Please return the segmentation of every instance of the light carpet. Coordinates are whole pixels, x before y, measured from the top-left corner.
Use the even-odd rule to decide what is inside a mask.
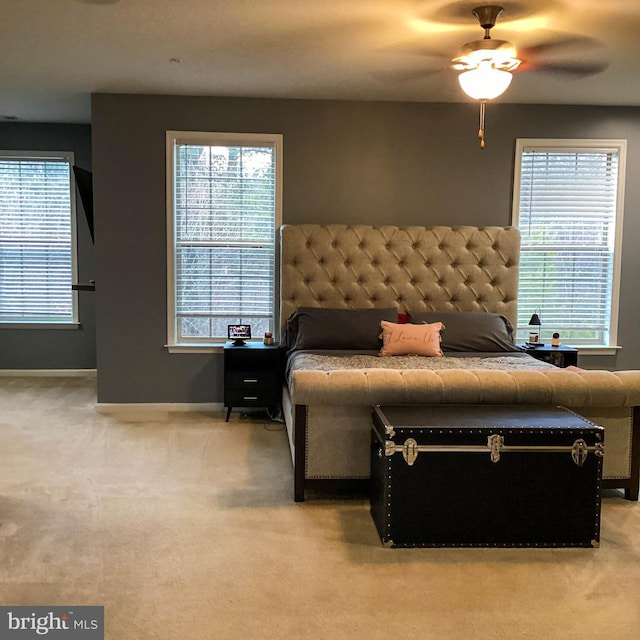
[[[386,640],[390,638],[461,639],[640,639],[640,504],[625,501],[617,491],[606,494],[603,504],[601,548],[595,549],[388,549],[381,545],[365,500],[312,500],[297,505],[292,499],[292,467],[285,433],[279,425],[235,413],[227,424],[223,414],[141,412],[103,415],[95,410],[95,379],[88,378],[0,378],[0,603],[15,605],[104,605],[106,636],[109,640],[242,639]]]

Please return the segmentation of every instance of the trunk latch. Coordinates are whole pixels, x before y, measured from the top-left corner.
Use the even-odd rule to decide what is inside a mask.
[[[408,465],[412,466],[417,458],[419,449],[418,444],[416,440],[412,438],[408,438],[404,443],[402,452],[405,460]]]
[[[504,444],[504,437],[498,434],[493,434],[488,437],[487,445],[490,450],[490,456],[491,462],[496,463],[500,460],[500,451]]]
[[[575,464],[581,467],[587,459],[589,448],[587,444],[584,439],[577,439],[573,444],[571,451],[573,460]]]

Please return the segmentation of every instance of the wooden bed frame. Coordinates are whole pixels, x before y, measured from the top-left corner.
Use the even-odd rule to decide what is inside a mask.
[[[369,488],[369,478],[305,478],[306,439],[307,405],[295,405],[295,412],[293,428],[294,440],[292,449],[294,476],[294,501],[302,503],[309,492],[318,495],[324,494],[334,496],[343,494],[354,495],[367,495]],[[632,441],[630,445],[630,473],[628,477],[622,478],[603,478],[603,489],[620,489],[624,491],[625,499],[635,501],[639,500],[640,470],[640,407],[632,407]]]

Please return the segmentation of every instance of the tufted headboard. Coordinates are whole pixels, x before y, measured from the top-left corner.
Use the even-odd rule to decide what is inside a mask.
[[[356,225],[309,225],[283,225],[280,229],[280,323],[283,328],[290,314],[298,307],[361,308],[397,306],[399,310],[424,311],[484,311],[504,314],[516,327],[520,233],[515,227],[480,227],[464,226],[408,227]]]

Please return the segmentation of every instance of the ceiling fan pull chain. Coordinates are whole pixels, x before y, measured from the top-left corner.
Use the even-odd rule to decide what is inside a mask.
[[[485,116],[486,100],[480,100],[480,104],[479,127],[478,136],[480,139],[480,145],[481,149],[484,149],[485,145],[484,133],[485,129]]]

